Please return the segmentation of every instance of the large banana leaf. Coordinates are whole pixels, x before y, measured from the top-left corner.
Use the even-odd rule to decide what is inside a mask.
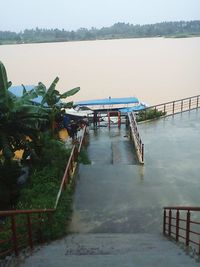
[[[34,87],[34,89],[37,95],[44,96],[45,96],[47,90],[45,85],[43,83],[39,82],[37,86]]]
[[[79,92],[80,88],[81,87],[77,87],[75,88],[70,90],[60,95],[60,99],[66,98],[72,96],[78,92]]]
[[[56,77],[43,97],[41,104],[42,105],[44,105],[46,103],[51,107],[56,104],[59,100],[59,98],[57,96],[57,90],[55,93],[55,88],[59,80],[59,79],[60,78]]]

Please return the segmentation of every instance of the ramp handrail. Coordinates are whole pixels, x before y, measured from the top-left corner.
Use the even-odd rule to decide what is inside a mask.
[[[164,112],[163,113],[163,117],[166,116],[174,115],[180,113],[188,111],[199,108],[200,106],[200,95],[195,95],[197,96],[193,96],[176,100],[163,103],[151,106],[144,109],[143,110],[144,113],[147,118],[147,114],[148,110],[155,110],[155,112],[160,111]]]
[[[65,190],[67,185],[70,181],[70,177],[72,174],[76,165],[77,159],[82,147],[83,146],[86,132],[86,126],[84,126],[83,131],[81,138],[79,142],[79,146],[73,145],[72,149],[61,183],[55,202],[54,208],[46,209],[19,210],[0,211],[0,233],[3,233],[5,239],[0,239],[0,259],[14,252],[17,257],[21,249],[27,247],[34,248],[34,244],[42,243],[46,241],[48,237],[45,237],[45,225],[51,224],[51,218],[52,214],[56,211],[59,200],[63,190]],[[6,224],[6,228],[5,229],[4,222],[5,217],[10,222]]]
[[[193,248],[198,256],[200,256],[200,207],[190,207],[178,206],[180,207],[173,206],[171,207],[164,207],[163,220],[163,234],[176,240],[176,242],[183,242],[188,250],[189,247]]]
[[[138,157],[139,162],[143,164],[144,162],[144,144],[142,142],[139,131],[137,125],[136,118],[134,112],[130,112],[132,113],[128,113],[129,123],[130,121],[130,126],[131,136],[135,145],[136,151],[136,153]]]

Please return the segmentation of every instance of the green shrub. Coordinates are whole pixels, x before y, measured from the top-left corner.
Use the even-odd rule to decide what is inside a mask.
[[[89,164],[91,164],[91,162],[88,155],[87,150],[83,147],[81,150],[81,151],[78,158],[78,162],[86,165]]]
[[[17,186],[17,179],[20,175],[20,167],[17,161],[10,160],[12,161],[0,161],[0,210],[8,209],[12,207],[16,202],[16,200],[19,194],[19,190]]]
[[[142,121],[155,119],[160,117],[166,115],[166,112],[160,111],[159,111],[156,109],[148,109],[140,111],[139,111],[136,116],[136,118],[137,122],[141,122]]]

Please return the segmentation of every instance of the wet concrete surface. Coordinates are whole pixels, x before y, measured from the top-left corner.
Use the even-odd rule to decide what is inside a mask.
[[[120,129],[115,125],[110,128],[106,127],[100,127],[90,130],[89,145],[87,149],[91,160],[93,164],[103,164],[107,165],[112,164],[125,164],[129,165],[138,164],[136,156],[134,152],[134,147],[131,141],[130,143],[128,128],[126,128],[124,124]]]
[[[53,242],[48,246],[44,246],[30,257],[13,266],[34,267],[58,266],[89,267],[107,266],[132,267],[184,267],[200,266],[193,252],[186,252],[181,244],[170,242],[161,234],[162,216],[162,207],[168,205],[199,205],[200,201],[199,189],[200,171],[200,112],[191,112],[157,121],[143,124],[139,126],[145,146],[145,166],[138,165],[133,152],[132,147],[126,135],[126,129],[100,129],[91,132],[88,150],[93,165],[80,165],[77,176],[77,183],[74,200],[74,212],[70,228],[71,234],[60,240]]]
[[[163,206],[174,205],[183,205],[198,206],[200,202],[199,186],[200,176],[200,137],[200,112],[192,111],[180,115],[138,125],[145,145],[145,166],[137,165],[136,161],[128,157],[121,161],[126,151],[133,154],[131,149],[125,149],[124,141],[128,143],[125,130],[111,129],[109,132],[107,128],[98,130],[90,133],[90,143],[88,151],[92,161],[92,165],[85,166],[81,165],[79,169],[77,180],[77,184],[74,201],[74,211],[70,228],[71,233],[152,233],[161,231],[162,221],[162,210]],[[114,150],[114,158],[112,155]]]
[[[160,235],[142,234],[89,234],[85,235],[81,234],[79,235],[70,235],[59,241],[54,241],[50,246],[45,246],[39,251],[24,261],[20,266],[25,267],[56,267],[54,266],[63,267],[69,266],[76,267],[112,267],[110,266],[126,267],[196,267],[200,264],[196,262],[194,258],[190,258],[185,252],[176,245]],[[12,265],[16,267],[20,265]]]

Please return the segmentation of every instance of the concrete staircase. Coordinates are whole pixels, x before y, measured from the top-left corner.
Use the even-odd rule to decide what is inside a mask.
[[[176,245],[169,241],[161,235],[143,234],[73,234],[42,248],[32,256],[26,259],[20,266],[23,267],[64,267],[68,266],[75,267],[110,267],[114,266],[119,267],[189,267],[199,266],[199,263],[189,256],[181,249]]]

